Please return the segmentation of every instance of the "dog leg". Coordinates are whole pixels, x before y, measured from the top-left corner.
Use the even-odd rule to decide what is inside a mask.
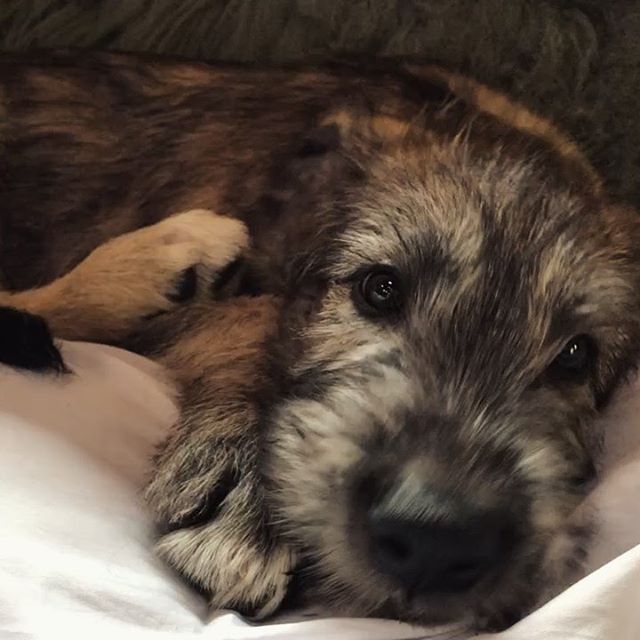
[[[198,282],[215,279],[215,274],[237,257],[247,244],[247,233],[241,222],[203,210],[192,210],[166,219],[158,223],[115,238],[100,246],[70,272],[52,283],[37,289],[14,293],[0,292],[0,304],[17,308],[42,317],[47,321],[53,334],[60,338],[118,343],[138,327],[140,322],[156,314],[168,311],[197,294]]]
[[[269,506],[260,474],[261,422],[257,396],[270,380],[265,365],[265,341],[275,328],[278,302],[265,296],[259,298],[237,298],[206,305],[193,304],[158,319],[144,332],[143,341],[151,334],[153,343],[168,345],[166,352],[150,354],[172,371],[181,390],[182,417],[156,455],[152,478],[144,494],[160,533],[156,551],[169,564],[207,595],[215,608],[232,608],[255,618],[262,618],[273,613],[283,601],[296,558],[294,553],[281,539],[269,515]]]
[[[157,478],[149,485],[146,495],[148,502],[157,507],[171,500],[170,494],[174,492],[176,513],[169,513],[156,546],[157,554],[207,596],[213,608],[232,608],[253,619],[263,619],[276,611],[284,599],[295,560],[294,552],[276,536],[270,522],[263,487],[257,472],[256,445],[251,439],[253,428],[246,424],[247,436],[241,440],[211,440],[204,446],[184,446],[190,460],[182,459],[188,465],[196,463],[201,470],[189,478],[180,475],[184,468],[176,469],[175,482],[163,496],[158,495],[167,485]],[[174,459],[159,464],[176,464]]]

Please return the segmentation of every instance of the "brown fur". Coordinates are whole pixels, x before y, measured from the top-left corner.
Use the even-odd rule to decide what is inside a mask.
[[[174,307],[179,276],[191,268],[198,266],[200,279],[206,281],[247,247],[247,235],[243,224],[205,210],[193,210],[172,217],[143,229],[114,238],[101,245],[69,272],[47,285],[19,292],[0,292],[0,304],[19,308],[36,315],[45,316],[54,335],[68,339],[122,343],[144,320]]]
[[[377,65],[370,68],[340,63],[326,68],[258,69],[167,61],[111,54],[46,53],[39,56],[0,55],[0,107],[4,115],[1,163],[3,182],[0,204],[0,277],[8,289],[32,288],[59,277],[100,244],[114,236],[157,221],[177,211],[206,208],[231,216],[247,218],[256,234],[265,193],[318,125],[346,112],[365,119],[412,122],[451,100],[453,116],[427,126],[450,131],[457,114],[456,97],[490,113],[498,113],[501,120],[537,137],[567,158],[563,165],[597,188],[593,170],[572,144],[550,125],[490,89],[430,66]],[[382,138],[398,136],[397,128],[373,131]]]
[[[640,345],[640,247],[636,215],[608,202],[599,179],[576,147],[550,124],[479,84],[431,67],[397,64],[260,71],[100,55],[77,58],[61,54],[38,62],[5,58],[0,67],[7,121],[4,160],[6,181],[0,207],[0,268],[6,287],[18,289],[55,281],[42,291],[10,299],[56,319],[59,291],[70,303],[56,328],[61,335],[109,338],[166,362],[184,390],[182,420],[160,452],[146,496],[163,532],[158,545],[159,553],[207,593],[215,606],[231,606],[263,617],[277,609],[292,584],[301,597],[353,615],[385,615],[422,622],[453,618],[474,628],[504,627],[574,575],[591,527],[580,508],[602,440],[591,422],[637,362]],[[375,566],[367,522],[372,509],[430,526],[435,516],[456,522],[470,510],[499,515],[518,541],[499,570],[462,594],[410,592]],[[174,211],[204,206],[245,221],[252,236],[240,287],[278,296],[194,304],[138,325],[139,316],[172,308],[159,293],[199,254],[217,273],[224,262],[200,247],[201,216],[181,258],[168,265],[161,251],[146,262],[135,259],[118,275],[88,254],[105,241],[168,217]],[[363,275],[376,264],[394,269],[403,286],[403,308],[396,318],[373,318],[360,299]],[[594,346],[588,370],[575,379],[558,374],[557,355],[572,337],[586,333]],[[130,258],[133,246],[157,246],[144,229],[105,246]],[[113,320],[105,331],[91,309],[105,298],[113,303]],[[122,298],[113,282],[136,282],[136,302]],[[94,290],[90,282],[100,273],[107,286]],[[86,313],[86,325],[71,326]]]

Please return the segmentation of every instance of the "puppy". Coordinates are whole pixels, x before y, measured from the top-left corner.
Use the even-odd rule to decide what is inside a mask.
[[[208,595],[212,604],[264,618],[284,605],[287,596],[351,615],[382,615],[420,623],[456,621],[474,630],[504,628],[573,579],[594,526],[581,506],[595,476],[602,439],[593,420],[636,365],[640,343],[640,247],[636,214],[608,200],[605,187],[581,152],[549,123],[476,82],[437,69],[407,63],[266,71],[100,55],[52,55],[38,62],[6,57],[0,65],[5,114],[0,261],[5,288],[19,290],[62,277],[103,241],[166,218],[172,211],[206,206],[246,222],[252,239],[235,290],[276,296],[187,305],[140,324],[122,343],[166,362],[184,389],[182,420],[159,453],[146,496],[159,525],[158,553]]]

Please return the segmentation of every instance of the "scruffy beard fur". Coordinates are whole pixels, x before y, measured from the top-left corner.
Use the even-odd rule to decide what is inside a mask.
[[[152,153],[135,189],[129,188],[93,238],[69,208],[93,202],[108,174],[92,175],[108,145],[93,143],[88,128],[66,132],[73,141],[81,138],[83,183],[71,202],[50,217],[51,249],[40,263],[27,265],[16,241],[4,249],[3,276],[18,289],[51,272],[53,278],[79,262],[92,245],[208,199],[248,225],[253,243],[228,291],[270,294],[195,303],[135,326],[118,327],[113,340],[164,362],[182,389],[182,419],[158,453],[145,495],[159,528],[158,554],[208,595],[212,604],[265,618],[288,599],[352,615],[382,615],[423,624],[453,620],[473,629],[503,629],[577,575],[595,523],[583,504],[595,475],[602,438],[593,421],[637,362],[640,339],[640,236],[635,213],[608,202],[603,185],[579,151],[547,122],[472,81],[433,68],[410,65],[367,71],[352,66],[266,75],[178,63],[133,65],[127,57],[92,58],[68,78],[60,64],[55,73],[73,86],[76,103],[92,99],[81,74],[98,69],[113,81],[101,89],[138,97],[135,125],[150,145],[169,137],[174,152],[154,174]],[[428,529],[433,523],[462,537],[461,552],[487,547],[496,560],[466,588],[449,590],[416,577],[407,584],[381,566],[371,529],[382,517]],[[47,114],[18,96],[53,90],[45,74],[27,69],[11,74],[17,124],[11,141],[38,169],[58,153],[27,134],[30,121],[47,129]],[[378,264],[392,270],[401,285],[402,303],[392,314],[376,314],[361,301],[363,275]],[[554,364],[565,343],[589,335],[590,359],[579,375],[563,375]],[[123,175],[141,163],[124,141],[115,140],[114,162]],[[6,201],[38,212],[31,184],[8,188]],[[179,168],[183,150],[195,184],[159,181]],[[59,233],[70,229],[82,240],[78,256],[63,253]],[[195,105],[203,111],[195,123],[180,120],[186,112],[165,105]],[[21,234],[19,218],[6,213],[6,227],[14,241]],[[67,172],[60,170],[52,188],[63,194]],[[36,223],[26,240],[40,241]],[[143,186],[154,194],[138,203]],[[232,111],[219,96],[229,91]]]
[[[556,180],[534,156],[520,161],[496,149],[490,160],[474,158],[467,144],[433,145],[429,154],[381,157],[378,166],[369,166],[366,184],[342,201],[343,228],[324,247],[326,258],[314,267],[324,274],[324,289],[300,319],[294,302],[284,310],[276,360],[286,363],[286,397],[275,402],[269,419],[264,471],[281,526],[301,554],[302,583],[308,591],[308,602],[328,602],[332,609],[353,615],[384,615],[410,621],[464,620],[472,628],[504,628],[577,574],[593,530],[592,514],[581,508],[594,475],[602,438],[591,423],[636,356],[637,293],[627,256],[609,245],[611,229],[596,199]],[[511,529],[504,543],[504,560],[464,594],[411,593],[375,570],[365,516],[374,503],[398,518],[413,521],[458,521],[466,511],[493,512]],[[403,310],[393,319],[367,317],[357,305],[358,272],[375,264],[393,265],[406,287]],[[558,377],[550,366],[558,350],[575,334],[590,334],[598,346],[598,358],[592,369],[577,380]]]

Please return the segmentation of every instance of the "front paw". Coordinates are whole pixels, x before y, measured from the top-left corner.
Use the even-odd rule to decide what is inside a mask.
[[[211,605],[216,608],[230,608],[255,619],[261,619],[274,613],[283,601],[296,560],[294,552],[281,540],[271,522],[263,488],[257,470],[257,448],[255,435],[248,429],[234,435],[220,415],[209,416],[210,420],[203,420],[203,416],[188,412],[158,452],[151,480],[145,491],[145,498],[157,525],[159,536],[156,547],[158,555],[208,597]],[[219,437],[211,436],[212,425],[216,425]]]
[[[211,606],[217,609],[232,609],[257,621],[273,614],[284,600],[296,559],[292,550],[281,541],[274,537],[266,522],[259,487],[246,477],[240,481],[208,515],[206,519],[199,521],[192,518],[184,523],[189,525],[175,528],[160,536],[155,548],[158,555],[207,596]]]

